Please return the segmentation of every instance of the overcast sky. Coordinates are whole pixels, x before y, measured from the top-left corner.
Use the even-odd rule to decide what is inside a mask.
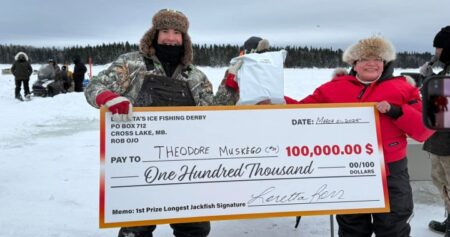
[[[138,43],[144,32],[150,28],[152,16],[160,9],[169,8],[182,11],[190,20],[189,34],[195,44],[241,44],[249,37],[254,35],[268,39],[271,44],[276,46],[295,45],[344,49],[361,38],[369,37],[376,34],[381,35],[391,40],[398,51],[433,52],[432,41],[436,33],[443,27],[450,24],[450,4],[449,0],[305,0],[130,0],[126,1],[108,0],[2,0],[0,12],[0,44],[14,44],[38,46],[55,46],[92,45],[111,42],[123,42]]]

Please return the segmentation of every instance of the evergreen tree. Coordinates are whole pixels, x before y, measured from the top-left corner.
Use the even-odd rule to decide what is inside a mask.
[[[71,64],[74,56],[79,55],[86,64],[90,56],[94,64],[106,64],[112,62],[120,55],[125,53],[139,50],[139,45],[126,42],[112,43],[93,46],[74,46],[61,48],[51,47],[38,47],[15,45],[0,45],[0,64],[12,64],[14,61],[14,56],[20,51],[26,52],[32,63],[46,63],[48,59],[52,58],[60,64]],[[285,67],[290,68],[309,68],[313,67],[320,68],[332,68],[346,66],[341,59],[343,51],[340,49],[335,50],[331,48],[317,48],[302,46],[288,46],[283,47],[287,52],[287,57],[285,63]],[[199,45],[193,44],[194,64],[201,66],[222,67],[227,66],[232,58],[239,55],[239,46],[229,44],[215,45]],[[418,68],[431,58],[431,53],[405,52],[401,52],[397,54],[396,67],[403,68]],[[281,47],[273,47],[272,50],[281,50]]]

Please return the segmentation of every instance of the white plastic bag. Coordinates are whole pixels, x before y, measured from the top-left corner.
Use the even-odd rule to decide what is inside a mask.
[[[237,82],[239,86],[239,100],[236,104],[254,104],[269,99],[272,104],[285,104],[284,95],[284,62],[287,54],[287,50],[280,50],[280,51],[260,53],[262,54],[253,53],[234,58],[229,62],[232,64],[239,60],[243,60],[243,63],[237,74]]]

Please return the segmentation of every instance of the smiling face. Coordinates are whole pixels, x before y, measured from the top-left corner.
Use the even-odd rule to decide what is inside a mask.
[[[375,57],[370,57],[368,58],[364,58],[357,60],[354,66],[354,70],[357,74],[358,78],[363,81],[369,81],[367,82],[374,81],[378,79],[379,79],[383,71],[384,66],[384,62],[381,58]]]
[[[166,45],[181,46],[183,42],[183,39],[182,34],[180,31],[172,29],[161,29],[163,30],[159,30],[158,36],[157,43],[162,45]]]

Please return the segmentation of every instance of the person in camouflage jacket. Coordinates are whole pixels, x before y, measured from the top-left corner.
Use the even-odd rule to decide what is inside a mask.
[[[179,11],[164,9],[158,12],[153,16],[151,28],[145,33],[140,42],[140,51],[122,55],[107,68],[91,81],[85,90],[85,95],[89,104],[97,108],[105,105],[113,114],[113,121],[131,121],[132,106],[166,106],[189,105],[205,106],[213,104],[213,94],[212,85],[204,73],[192,65],[193,54],[191,41],[187,32],[189,24],[187,17]],[[182,223],[169,225],[174,229],[174,235],[180,237],[206,237],[210,231],[210,222],[196,222],[194,223]],[[120,229],[118,237],[151,237],[156,225],[136,227],[124,227]]]
[[[230,66],[226,71],[223,79],[214,98],[214,103],[220,105],[235,105],[239,99],[239,90],[238,85],[236,81],[236,75],[242,64],[242,61],[238,61],[238,62]],[[270,46],[268,40],[253,36],[246,40],[239,53],[241,55],[248,53],[262,53],[268,51]]]
[[[98,74],[89,84],[85,90],[85,95],[89,104],[97,108],[103,104],[98,104],[98,96],[104,92],[109,91],[121,97],[125,97],[130,104],[134,105],[142,86],[145,76],[152,75],[166,76],[173,79],[187,82],[196,106],[203,106],[211,105],[213,102],[213,91],[211,82],[208,80],[205,74],[192,64],[193,57],[191,40],[187,33],[188,25],[188,20],[182,13],[177,11],[164,9],[157,13],[153,18],[153,27],[145,33],[140,42],[140,51],[123,54],[106,69]],[[157,35],[163,31],[167,31],[168,28],[174,30],[182,34],[182,46],[177,46],[157,43]],[[172,20],[164,20],[168,18]]]
[[[226,71],[222,80],[214,97],[214,105],[234,105],[238,102],[239,98],[239,86],[236,80],[237,73],[242,65],[242,61],[238,61],[234,64],[230,65]],[[270,45],[268,40],[256,36],[252,36],[245,41],[243,46],[242,46],[239,54],[244,55],[250,53],[262,53],[266,52],[270,50]],[[287,96],[284,97],[286,104],[296,104],[297,101]],[[264,100],[256,104],[269,104],[272,103],[268,100]]]

